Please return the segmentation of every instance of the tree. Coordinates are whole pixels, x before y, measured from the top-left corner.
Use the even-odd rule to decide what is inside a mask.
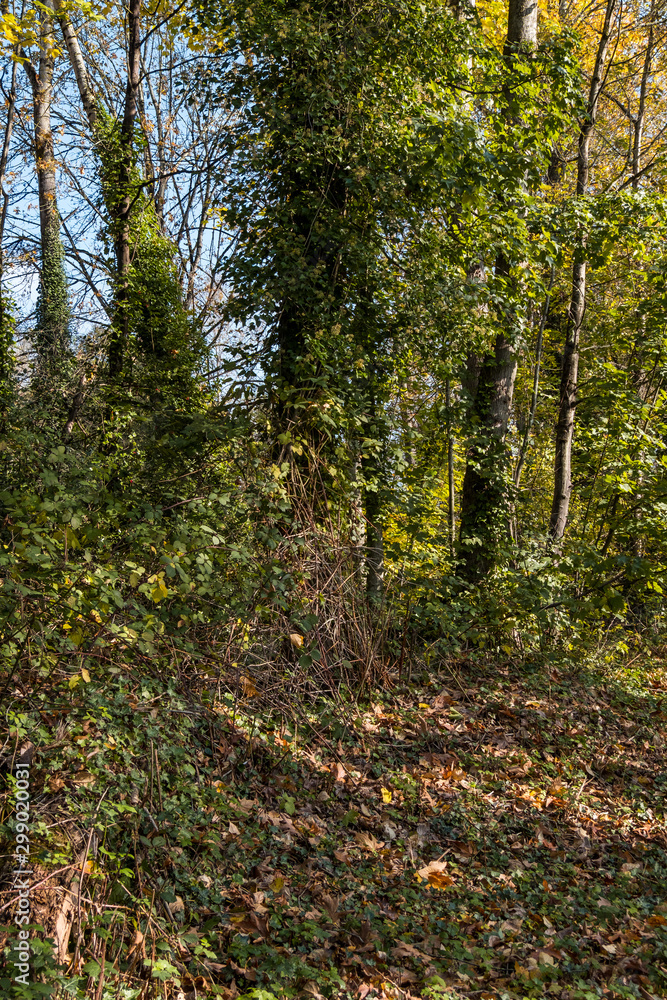
[[[41,249],[40,274],[35,330],[33,339],[38,358],[34,384],[52,390],[64,376],[64,366],[70,345],[70,317],[65,259],[57,201],[56,166],[51,119],[51,110],[56,49],[53,27],[53,8],[47,0],[39,27],[37,67],[35,67],[29,55],[21,50],[21,61],[29,80],[33,96],[34,154],[37,175]]]
[[[56,10],[99,165],[100,182],[115,259],[113,282],[114,292],[108,353],[109,375],[116,381],[127,372],[126,357],[131,335],[135,337],[141,355],[159,368],[164,379],[171,373],[174,386],[181,395],[187,394],[190,377],[201,349],[197,342],[196,327],[188,313],[175,263],[175,246],[162,232],[160,202],[156,200],[155,178],[145,179],[140,171],[139,108],[141,97],[141,0],[132,0],[126,11],[127,23],[126,77],[121,112],[118,116],[104,105],[101,94],[95,91],[77,33],[62,3]],[[184,378],[184,384],[178,390],[178,382]]]
[[[494,564],[499,541],[507,531],[508,509],[507,456],[505,441],[509,425],[518,360],[517,335],[513,327],[512,305],[508,306],[499,317],[500,329],[496,336],[493,351],[487,354],[469,377],[474,395],[471,417],[475,436],[469,448],[461,499],[460,534],[463,560],[462,574],[470,580],[477,580],[488,572]],[[507,31],[504,53],[511,74],[515,62],[528,58],[537,46],[538,10],[536,0],[509,0]],[[510,270],[511,262],[502,250],[495,260],[495,275],[502,280],[507,290],[511,281]],[[516,121],[515,101],[511,88],[505,88],[506,115],[510,121]]]
[[[554,488],[549,530],[554,539],[561,539],[566,529],[572,485],[571,457],[577,397],[580,339],[586,304],[586,233],[580,230],[578,243],[573,256],[571,296],[568,312],[567,329],[561,368],[560,402],[556,433],[554,473]],[[606,63],[612,38],[612,24],[616,9],[616,0],[607,1],[585,112],[578,138],[576,195],[578,199],[586,199],[590,167],[590,147],[598,111],[598,107],[607,69]],[[636,132],[633,143],[633,162],[638,163],[638,137]]]
[[[467,26],[438,4],[391,6],[340,1],[309,6],[287,2],[252,8],[230,5],[227,32],[236,41],[225,56],[224,81],[217,97],[245,109],[230,137],[237,152],[226,217],[236,228],[237,247],[226,274],[234,290],[227,313],[233,321],[262,334],[261,359],[273,408],[272,422],[279,444],[292,453],[319,453],[323,440],[353,452],[349,464],[362,470],[367,539],[367,582],[370,598],[379,599],[382,581],[382,495],[389,472],[382,458],[389,424],[385,410],[387,385],[406,340],[408,324],[398,308],[402,278],[400,261],[410,243],[409,229],[443,188],[442,175],[448,168],[438,153],[460,110],[453,85],[467,75]]]

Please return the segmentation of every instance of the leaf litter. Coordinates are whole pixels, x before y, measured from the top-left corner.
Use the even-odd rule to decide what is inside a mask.
[[[167,693],[149,726],[139,717],[121,677],[114,695],[86,683],[86,704],[67,694],[68,740],[53,740],[59,720],[57,699],[38,745],[35,781],[43,780],[43,815],[53,822],[84,816],[106,782],[114,791],[100,808],[108,847],[88,870],[84,900],[134,911],[142,944],[127,935],[119,946],[116,966],[129,983],[141,966],[175,991],[199,980],[198,995],[235,996],[260,987],[280,996],[533,998],[646,997],[667,995],[667,864],[664,810],[667,699],[659,687],[646,692],[622,672],[566,674],[491,662],[450,664],[424,682],[374,693],[365,705],[351,705],[338,739],[313,711],[307,741],[277,722],[259,702],[257,680],[241,688],[246,700],[212,702],[198,717],[170,716]],[[94,956],[93,916],[82,929],[83,944],[73,976]],[[134,848],[119,865],[121,816],[133,821]],[[147,939],[161,940],[164,968],[146,947]],[[123,727],[136,726],[132,753],[123,748]],[[193,790],[186,804],[184,777]]]

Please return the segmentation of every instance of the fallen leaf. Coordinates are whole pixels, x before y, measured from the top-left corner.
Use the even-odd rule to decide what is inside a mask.
[[[384,846],[383,842],[376,839],[372,834],[364,832],[357,832],[354,836],[356,843],[364,849],[375,852]]]
[[[416,877],[423,881],[428,881],[429,884],[440,889],[445,888],[453,884],[454,880],[450,875],[446,873],[446,863],[437,861],[432,861],[427,865],[420,869],[416,873]]]

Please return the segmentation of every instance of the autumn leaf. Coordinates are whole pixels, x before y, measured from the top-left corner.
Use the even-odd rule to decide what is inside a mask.
[[[432,886],[439,889],[443,889],[454,884],[454,880],[451,876],[447,874],[447,867],[446,863],[438,861],[433,861],[416,872],[416,877],[421,881],[426,881]]]
[[[357,832],[354,836],[356,843],[364,849],[376,852],[385,845],[383,842],[377,840],[372,834],[364,832]]]

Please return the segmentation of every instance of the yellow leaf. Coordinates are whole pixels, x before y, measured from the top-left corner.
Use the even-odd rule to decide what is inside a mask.
[[[155,586],[151,589],[151,598],[154,603],[158,603],[164,598],[168,596],[168,590],[162,579],[159,579]]]
[[[82,668],[81,671],[81,675],[83,679],[86,683],[89,683],[91,679],[89,672],[86,668]]]
[[[291,643],[295,648],[299,649],[303,647],[303,638],[300,634],[296,633],[292,633],[289,637]]]
[[[382,787],[381,789],[382,799],[385,804],[391,803],[392,799],[392,793],[388,788]]]

